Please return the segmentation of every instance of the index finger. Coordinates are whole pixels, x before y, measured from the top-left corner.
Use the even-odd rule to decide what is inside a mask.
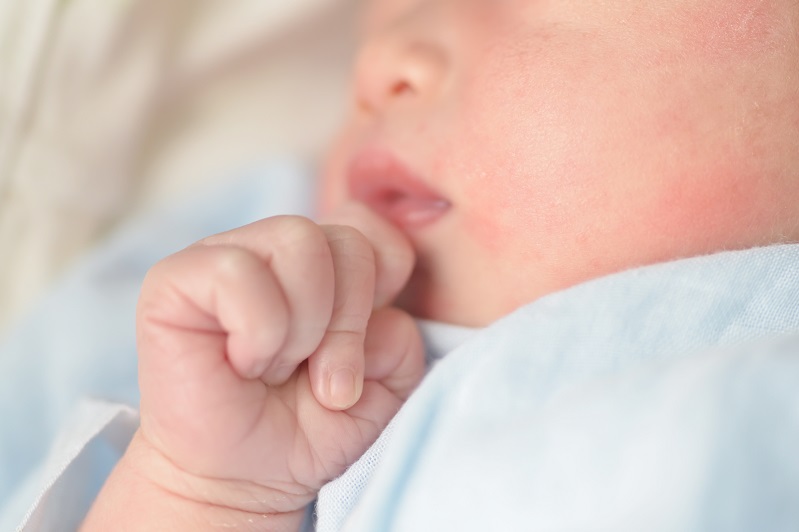
[[[379,308],[390,304],[398,295],[410,278],[415,262],[415,252],[410,242],[399,229],[364,205],[356,202],[352,202],[344,205],[331,215],[325,218],[324,223],[351,226],[364,235],[373,248],[375,264],[374,308]]]
[[[363,389],[364,367],[364,345],[367,325],[373,309],[375,278],[375,257],[372,246],[362,233],[349,226],[329,225],[322,227],[327,237],[334,265],[335,285],[333,311],[326,333],[318,348],[310,358],[308,367],[314,393],[318,401],[327,408],[334,410],[345,410],[357,402]]]

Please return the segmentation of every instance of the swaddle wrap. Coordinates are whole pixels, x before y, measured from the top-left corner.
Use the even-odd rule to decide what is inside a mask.
[[[340,478],[322,489],[317,507],[318,531],[553,530],[675,531],[726,530],[795,530],[799,519],[799,381],[799,336],[780,336],[799,333],[799,246],[791,245],[725,253],[652,266],[607,277],[544,298],[516,312],[471,338],[437,365],[375,445]]]

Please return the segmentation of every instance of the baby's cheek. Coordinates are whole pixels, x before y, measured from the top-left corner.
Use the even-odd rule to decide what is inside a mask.
[[[582,215],[574,216],[575,190],[579,185],[570,186],[565,177],[558,184],[551,174],[545,178],[534,175],[533,170],[522,169],[496,162],[491,173],[484,172],[478,177],[470,180],[465,189],[469,204],[464,214],[465,230],[472,240],[490,257],[498,259],[504,256],[538,262],[555,252],[552,240],[556,240],[566,233],[574,233]]]
[[[460,193],[460,215],[466,234],[489,256],[495,256],[504,250],[512,247],[515,233],[520,227],[529,226],[527,220],[531,206],[529,199],[524,200],[530,191],[518,174],[519,170],[506,162],[510,158],[506,155],[493,155],[494,151],[486,144],[480,149],[476,147],[468,152],[472,154],[468,165],[463,163],[463,169],[456,173],[464,176]]]
[[[645,234],[650,234],[649,241],[643,248],[650,250],[651,256],[645,258],[643,262],[653,262],[763,244],[768,241],[775,226],[773,203],[767,186],[768,180],[756,175],[743,172],[739,168],[727,167],[708,172],[699,171],[669,181],[659,189],[651,204],[644,204],[638,215]]]
[[[781,18],[776,7],[782,2],[742,0],[708,0],[700,2],[686,2],[686,6],[677,18],[684,21],[684,36],[687,49],[692,53],[697,53],[714,60],[735,59],[744,59],[769,48],[774,35],[775,24]]]
[[[458,184],[465,207],[463,211],[465,228],[473,240],[490,254],[497,256],[506,251],[516,256],[523,254],[530,260],[551,249],[549,241],[565,233],[575,231],[587,214],[582,212],[575,216],[575,210],[584,208],[588,198],[595,199],[601,192],[588,174],[590,166],[584,161],[591,158],[590,149],[586,144],[580,151],[571,149],[573,135],[568,113],[561,113],[559,117],[544,116],[537,110],[527,113],[517,108],[516,113],[527,117],[521,125],[509,120],[489,125],[488,133],[460,140],[458,144],[459,163],[454,174],[462,178]],[[547,122],[558,127],[546,127]]]

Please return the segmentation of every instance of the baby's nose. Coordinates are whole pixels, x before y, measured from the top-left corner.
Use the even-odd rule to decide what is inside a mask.
[[[442,39],[438,39],[433,35],[426,36],[414,28],[411,20],[406,24],[400,24],[371,37],[365,41],[358,56],[355,74],[355,98],[360,109],[370,114],[381,114],[389,107],[400,101],[428,101],[439,96],[450,69],[451,58],[448,50]]]

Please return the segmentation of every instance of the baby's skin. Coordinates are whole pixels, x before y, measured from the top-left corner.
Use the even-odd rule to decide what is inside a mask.
[[[339,474],[369,446],[419,382],[424,371],[421,343],[410,315],[480,327],[543,295],[627,268],[719,251],[799,240],[799,11],[794,0],[607,0],[373,0],[364,21],[365,42],[358,60],[351,116],[334,143],[321,181],[320,224],[300,217],[275,217],[205,240],[158,263],[144,282],[138,312],[142,425],[86,520],[85,530],[196,530],[236,527],[245,530],[297,530],[305,508],[322,485]]]

